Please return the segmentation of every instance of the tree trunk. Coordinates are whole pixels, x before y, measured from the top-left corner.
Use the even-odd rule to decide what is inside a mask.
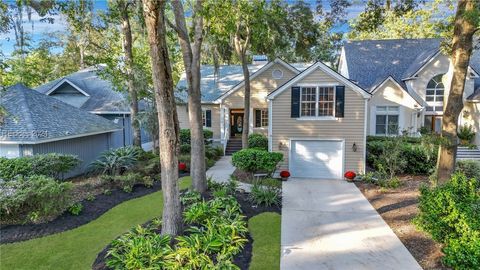
[[[134,66],[132,47],[132,35],[131,28],[128,11],[128,3],[122,2],[123,5],[119,7],[122,13],[122,21],[123,43],[123,49],[125,57],[126,70],[127,84],[129,95],[130,109],[130,113],[131,121],[133,129],[133,145],[136,146],[141,147],[141,135],[139,123],[138,118],[138,99],[137,92],[135,88],[135,81],[134,74],[133,70]]]
[[[192,186],[194,190],[202,193],[206,191],[207,187],[205,159],[205,149],[203,133],[202,113],[201,102],[201,91],[200,86],[201,76],[200,71],[201,49],[203,30],[203,20],[200,13],[202,5],[201,0],[197,0],[195,6],[193,18],[194,28],[194,45],[191,44],[185,19],[185,13],[181,1],[172,1],[172,5],[175,17],[176,27],[183,58],[188,86],[188,108],[191,136],[191,166],[190,171],[192,178]]]
[[[453,74],[443,117],[442,122],[442,131],[441,135],[445,141],[440,145],[437,166],[438,180],[440,184],[447,182],[455,170],[455,164],[458,140],[457,138],[458,120],[460,114],[463,108],[463,96],[467,72],[472,51],[473,37],[476,27],[464,13],[475,10],[475,2],[466,0],[459,0],[455,20],[451,57],[453,69]]]
[[[241,61],[244,78],[244,114],[242,134],[242,148],[244,149],[248,148],[249,122],[250,124],[250,100],[251,96],[250,83],[250,79],[247,60],[246,53],[249,43],[250,37],[250,33],[248,28],[246,29],[247,35],[246,39],[243,43],[240,31],[240,26],[238,23],[237,28],[234,40],[236,52]]]
[[[179,128],[173,89],[173,83],[172,72],[168,52],[166,40],[165,11],[166,1],[152,0],[144,0],[143,5],[145,21],[150,47],[150,53],[152,68],[152,72],[155,95],[158,113],[159,131],[161,177],[163,197],[162,234],[175,236],[181,232],[182,226],[182,215],[178,182],[178,178]]]

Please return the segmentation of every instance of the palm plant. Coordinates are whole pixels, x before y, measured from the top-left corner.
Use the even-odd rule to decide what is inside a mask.
[[[129,147],[124,147],[107,151],[101,154],[101,156],[95,161],[90,164],[93,170],[101,172],[103,174],[108,174],[114,176],[120,174],[124,171],[131,168],[136,165],[141,153],[139,148],[135,147],[127,146]]]

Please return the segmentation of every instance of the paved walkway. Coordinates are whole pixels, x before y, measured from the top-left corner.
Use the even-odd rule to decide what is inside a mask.
[[[232,164],[231,161],[231,156],[223,156],[216,162],[214,166],[207,170],[206,175],[207,173],[207,177],[212,177],[213,180],[220,183],[224,183],[229,181],[230,179],[231,174],[234,172],[235,168]],[[239,188],[240,188],[246,191],[250,191],[250,185],[245,183],[239,182]]]
[[[397,237],[354,184],[339,180],[298,179],[293,178],[283,183],[283,197],[281,243],[282,247],[281,264],[281,270],[318,270],[322,269],[335,270],[368,270],[399,270],[422,269]]]

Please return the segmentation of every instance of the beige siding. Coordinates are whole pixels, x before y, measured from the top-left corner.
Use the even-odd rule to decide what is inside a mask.
[[[376,106],[399,106],[400,109],[399,114],[399,131],[407,130],[416,131],[416,129],[422,121],[421,119],[415,119],[416,115],[414,115],[416,101],[405,91],[393,82],[389,80],[376,90],[369,102],[368,118],[368,131],[369,135],[375,135],[375,124]]]
[[[219,105],[207,104],[209,105],[205,104],[201,106],[203,110],[211,110],[212,112],[212,125],[209,129],[213,131],[213,139],[217,140],[220,139],[220,109]],[[189,122],[189,118],[186,105],[177,105],[177,111],[180,127],[181,128],[190,128]]]
[[[476,135],[473,143],[477,145],[480,145],[480,104],[479,102],[475,103],[470,102],[466,102],[465,105],[464,109],[461,114],[460,121],[460,125],[471,125],[474,129],[476,133]]]
[[[295,74],[290,70],[286,68],[280,64],[276,63],[270,67],[257,76],[254,80],[251,81],[251,108],[267,108],[266,96],[271,92],[281,85],[295,76]],[[223,100],[223,104],[230,108],[244,108],[244,86],[227,97]],[[280,69],[283,73],[283,77],[280,79],[273,79],[272,75],[272,71],[276,69]]]
[[[365,100],[361,95],[350,88],[346,87],[345,98],[345,117],[334,120],[302,120],[291,117],[291,91],[288,89],[276,97],[272,102],[272,150],[275,151],[283,152],[285,158],[282,168],[288,168],[289,140],[294,138],[345,139],[345,170],[353,170],[357,172],[364,172],[364,142],[365,136],[364,132],[365,110]],[[340,83],[336,79],[317,69],[302,80],[297,83],[301,84],[310,83],[319,85],[323,83]],[[357,151],[353,152],[352,147],[354,142],[357,146]]]

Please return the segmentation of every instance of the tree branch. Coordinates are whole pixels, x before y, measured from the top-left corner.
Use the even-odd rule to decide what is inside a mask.
[[[167,18],[165,18],[166,21],[168,26],[174,30],[177,34],[181,34],[181,31]]]

